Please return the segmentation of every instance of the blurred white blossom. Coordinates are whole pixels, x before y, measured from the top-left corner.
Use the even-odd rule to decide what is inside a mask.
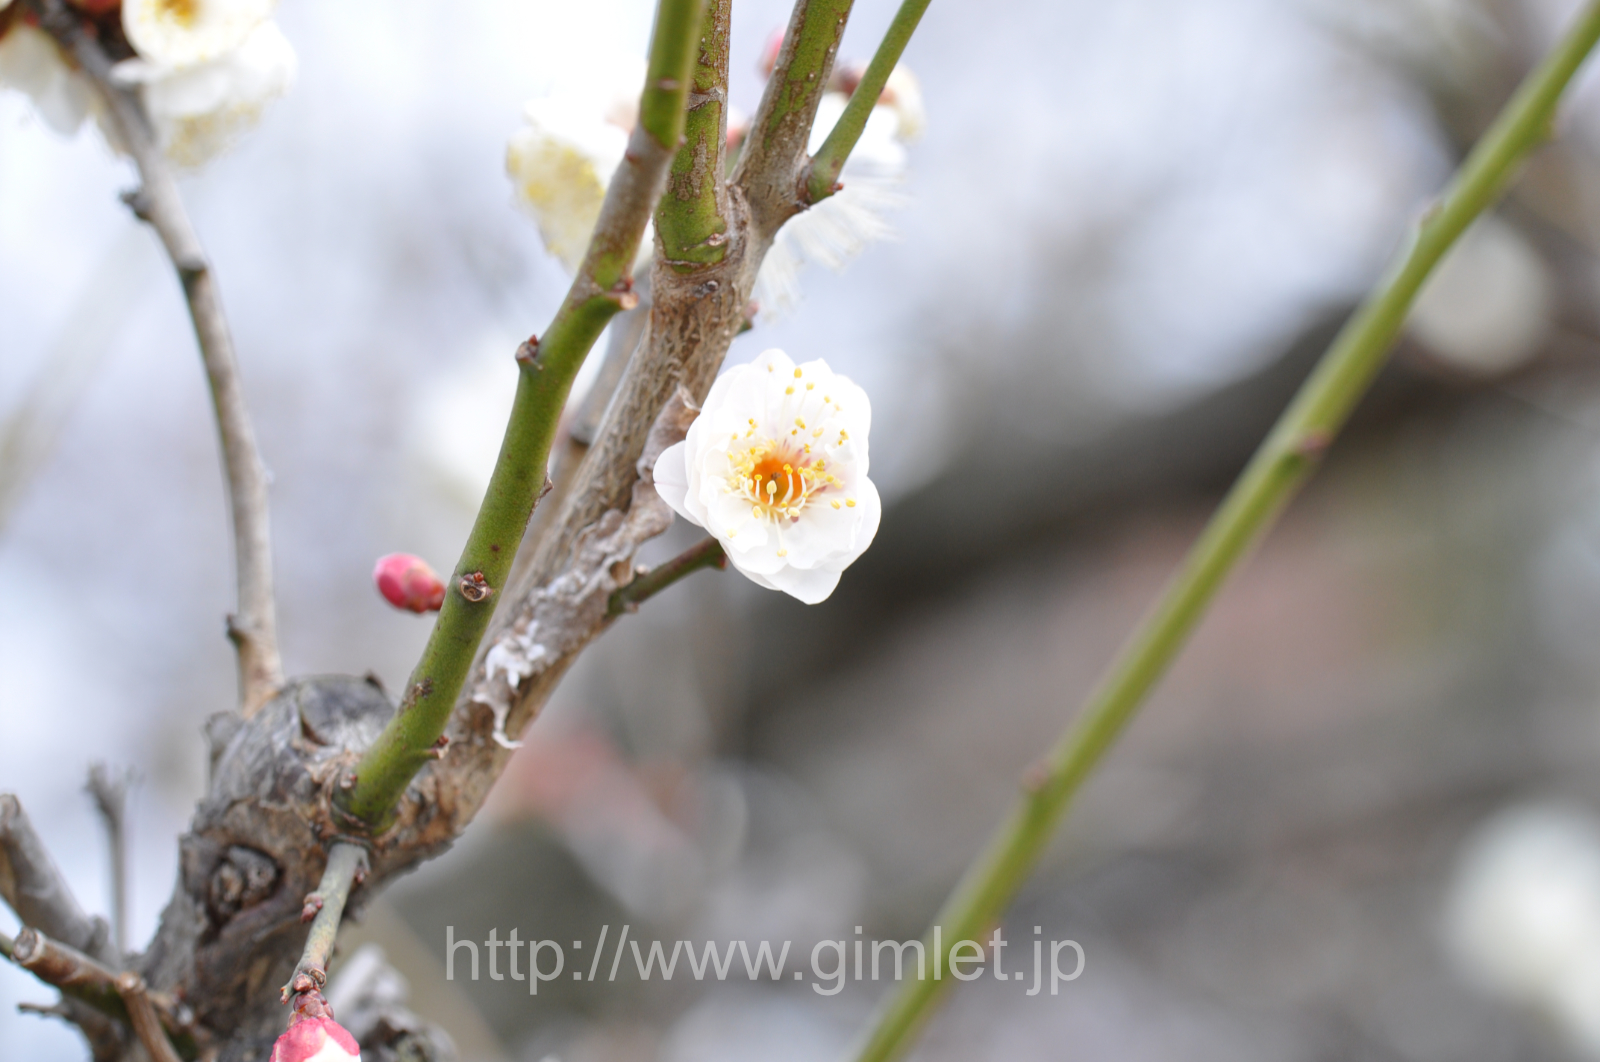
[[[830,596],[842,571],[870,545],[882,516],[878,492],[869,479],[867,441],[871,415],[867,396],[859,387],[818,360],[796,366],[782,350],[769,350],[750,364],[729,369],[716,382],[685,440],[664,451],[654,468],[657,491],[681,515],[708,530],[720,542],[734,566],[758,585],[785,592],[810,605]]]
[[[869,245],[894,235],[884,215],[904,201],[899,189],[908,168],[904,142],[919,134],[925,125],[920,93],[913,77],[903,75],[899,94],[886,93],[874,108],[859,140],[840,173],[841,190],[790,219],[779,231],[759,273],[753,296],[761,312],[769,317],[792,309],[800,297],[799,273],[807,262],[816,262],[838,271]],[[808,148],[814,155],[842,114],[849,97],[841,92],[827,92],[820,101]]]
[[[573,272],[577,271],[598,218],[608,184],[625,151],[628,137],[637,119],[638,96],[643,80],[642,63],[635,76],[619,74],[608,92],[559,92],[532,100],[525,105],[526,124],[508,143],[506,166],[519,202],[533,215],[547,250]],[[648,254],[651,242],[648,232],[641,242],[642,253]]]
[[[1554,1022],[1587,1057],[1600,1058],[1600,825],[1582,811],[1558,806],[1533,805],[1509,809],[1493,819],[1467,841],[1452,884],[1446,915],[1446,939],[1465,972],[1490,993],[1539,1011]]]
[[[143,99],[165,154],[179,165],[196,168],[228,149],[242,134],[257,123],[267,104],[287,93],[295,77],[298,62],[292,46],[273,21],[260,21],[250,29],[237,47],[191,65],[167,65],[142,59],[125,62],[116,67],[118,79],[141,85]]]
[[[27,95],[45,124],[58,133],[68,136],[75,134],[95,106],[93,89],[86,77],[70,65],[48,34],[34,26],[18,21],[0,35],[0,88],[13,88]]]
[[[1451,367],[1476,376],[1490,376],[1512,371],[1537,355],[1549,337],[1555,313],[1554,281],[1541,256],[1513,225],[1490,213],[1473,224],[1451,249],[1420,291],[1408,322],[1409,331],[1440,360]]]
[[[121,15],[124,32],[139,56],[151,64],[167,68],[188,68],[217,61],[241,48],[254,31],[267,22],[274,6],[274,0],[124,0]]]

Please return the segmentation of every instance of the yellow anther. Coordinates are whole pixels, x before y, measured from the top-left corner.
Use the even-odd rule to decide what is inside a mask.
[[[849,438],[848,433],[842,429],[839,434],[841,440],[848,440]]]
[[[790,395],[794,394],[794,387],[791,385],[786,387],[785,395]]]
[[[774,371],[774,367],[770,362],[767,368],[769,372],[773,372]]]
[[[752,506],[752,516],[759,519],[762,514],[759,506]]]
[[[819,428],[813,430],[812,434],[814,438],[820,437],[823,433],[823,428],[819,427]]]
[[[835,500],[831,502],[832,508],[836,509],[840,509],[841,506],[839,501]]]
[[[770,496],[774,496],[778,490],[775,481],[769,481],[766,485],[766,493]]]
[[[845,503],[847,507],[856,507],[856,502],[852,499],[847,499]]]
[[[795,423],[799,428],[804,429],[806,428],[806,425],[801,417],[795,418]]]
[[[824,404],[831,404],[831,397],[825,394],[824,399]]]
[[[785,473],[792,473],[793,471],[792,466],[786,462],[782,467]]]
[[[783,549],[779,549],[776,554],[779,557],[783,557],[787,556],[787,550]]]
[[[813,390],[815,385],[812,383],[808,383],[806,386],[806,390],[809,391]]]
[[[802,377],[802,370],[797,367],[794,371],[794,377],[798,379]]]

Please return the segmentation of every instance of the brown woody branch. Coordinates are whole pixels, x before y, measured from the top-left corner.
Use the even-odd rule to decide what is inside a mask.
[[[0,894],[25,926],[31,926],[112,966],[120,965],[120,955],[110,939],[109,928],[103,920],[92,918],[84,912],[33,828],[17,797],[9,793],[0,795]]]
[[[211,266],[186,210],[139,95],[112,78],[112,62],[98,38],[85,31],[81,16],[62,0],[27,0],[42,25],[77,62],[101,96],[114,132],[135,162],[142,186],[123,196],[134,213],[156,230],[182,284],[212,396],[230,499],[239,611],[228,619],[228,634],[237,650],[242,710],[248,715],[260,708],[284,683],[276,630],[266,469],[258,448],[244,396],[231,335]]]
[[[0,938],[0,952],[43,982],[60,990],[63,995],[129,1025],[150,1050],[147,1034],[153,1028],[171,1052],[173,1037],[182,1046],[184,1056],[193,1057],[197,1054],[191,1012],[168,995],[149,991],[138,974],[115,972],[81,952],[50,937],[34,928],[24,927],[13,941]]]

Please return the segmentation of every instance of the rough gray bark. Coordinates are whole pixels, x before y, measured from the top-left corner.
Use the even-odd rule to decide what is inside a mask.
[[[180,877],[149,949],[127,963],[156,992],[189,1005],[201,1054],[225,1062],[265,1061],[288,1016],[278,994],[294,970],[307,934],[300,917],[306,895],[316,889],[333,841],[354,841],[369,849],[369,873],[350,895],[352,914],[393,877],[446,849],[471,821],[508,758],[514,737],[531,721],[578,653],[610,625],[609,597],[634,578],[633,556],[641,544],[669,527],[674,515],[655,491],[651,475],[656,456],[684,435],[746,316],[757,272],[778,228],[799,210],[805,140],[844,22],[823,29],[834,37],[812,78],[819,90],[786,102],[780,133],[746,158],[725,191],[726,253],[715,264],[664,264],[658,246],[646,340],[637,345],[560,507],[533,549],[527,577],[504,603],[450,721],[448,751],[411,780],[390,828],[373,840],[344,834],[331,798],[397,709],[374,682],[340,675],[279,681],[253,655],[271,632],[249,615],[247,557],[270,586],[262,489],[260,526],[238,507],[253,479],[227,457],[239,535],[242,622],[235,631],[246,694],[243,711],[218,713],[207,724],[212,770],[208,788],[180,845]],[[204,351],[208,343],[206,306],[214,306],[214,287],[187,222],[172,229],[164,170],[135,99],[111,85],[105,55],[58,0],[28,0],[102,80],[131,137],[146,185],[133,204],[158,228],[185,281]],[[362,1045],[375,1058],[449,1058],[448,1042],[391,1002],[355,1013]],[[230,415],[232,391],[207,356],[227,452],[230,424],[249,424]],[[103,1058],[131,1058],[139,1054],[127,1029],[119,1027]],[[839,6],[800,2],[790,32]],[[87,945],[80,912],[59,922]],[[758,129],[778,103],[770,90],[756,119]],[[779,77],[795,62],[792,47],[779,58]]]

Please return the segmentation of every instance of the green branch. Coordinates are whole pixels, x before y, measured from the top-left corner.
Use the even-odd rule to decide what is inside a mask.
[[[796,185],[818,106],[823,95],[852,6],[852,0],[797,0],[773,70],[732,178],[745,192],[758,234],[769,239],[787,219],[803,208]]]
[[[389,825],[396,802],[418,770],[443,752],[438,745],[508,576],[527,523],[544,486],[552,441],[575,374],[611,316],[637,303],[629,273],[653,205],[683,131],[684,109],[703,0],[659,0],[646,81],[640,100],[640,121],[609,187],[588,251],[568,294],[543,338],[532,338],[517,352],[520,374],[510,419],[488,489],[461,557],[449,581],[445,601],[393,719],[358,764],[352,785],[339,791],[339,807],[358,824],[376,833]]]
[[[352,889],[364,878],[367,868],[367,851],[358,844],[339,842],[331,846],[323,875],[315,892],[307,896],[301,919],[312,923],[302,955],[293,974],[281,992],[282,1001],[288,1002],[291,994],[300,995],[319,991],[326,982],[328,962],[331,956],[344,909]]]
[[[709,0],[687,105],[683,142],[674,159],[656,213],[656,225],[666,262],[681,273],[724,260],[728,239],[726,178],[725,169],[729,35],[732,0]]]
[[[1524,82],[1465,161],[1436,207],[1430,209],[1384,278],[1353,315],[1228,494],[1157,605],[1119,655],[1075,721],[1044,761],[1027,773],[1022,796],[935,918],[945,943],[975,938],[1000,917],[1032,870],[1073,797],[1172,662],[1224,580],[1269,527],[1346,420],[1379,371],[1425,278],[1468,225],[1499,198],[1529,152],[1549,136],[1560,96],[1600,35],[1600,0],[1591,0],[1559,45]],[[917,980],[905,982],[887,1001],[856,1060],[860,1062],[887,1062],[906,1050],[948,981]]]
[[[637,609],[640,604],[696,571],[711,567],[724,570],[728,562],[727,556],[719,542],[713,538],[707,538],[676,557],[646,572],[612,594],[608,602],[607,616],[615,617]]]
[[[807,200],[813,204],[834,194],[839,176],[846,161],[858,141],[885,86],[931,0],[904,0],[839,119],[810,163],[804,183]]]

